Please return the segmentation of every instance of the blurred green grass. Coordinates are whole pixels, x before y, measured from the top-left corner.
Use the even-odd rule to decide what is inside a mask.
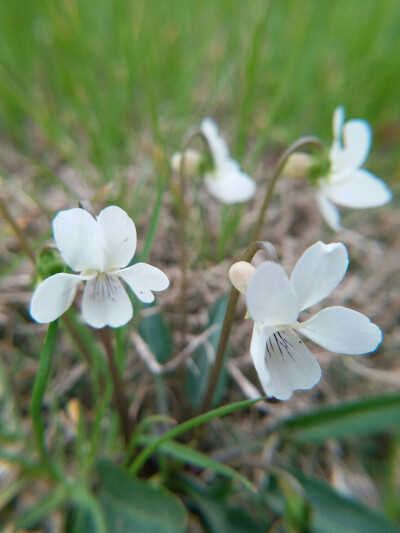
[[[23,154],[37,157],[35,136],[73,164],[82,167],[87,158],[107,180],[113,179],[116,169],[141,158],[143,146],[158,146],[167,157],[175,150],[185,129],[208,114],[219,120],[222,131],[229,132],[235,157],[250,153],[250,160],[254,162],[268,143],[289,143],[302,134],[316,133],[329,140],[332,111],[338,104],[345,104],[349,116],[368,118],[377,134],[374,147],[383,140],[390,159],[394,157],[399,131],[400,102],[399,95],[400,45],[397,22],[400,18],[400,3],[396,0],[363,0],[253,1],[227,0],[194,0],[186,1],[133,0],[125,2],[114,0],[15,0],[0,2],[0,136],[11,140]]]
[[[387,181],[395,179],[400,135],[400,40],[398,36],[399,0],[288,0],[127,0],[3,0],[0,4],[0,143],[14,148],[41,169],[41,179],[31,185],[38,198],[47,181],[57,181],[57,169],[47,154],[55,152],[60,160],[79,170],[84,178],[93,181],[93,166],[98,172],[97,186],[124,176],[129,165],[147,163],[139,168],[138,181],[153,180],[155,185],[162,185],[170,156],[177,148],[186,129],[208,115],[213,116],[228,139],[234,156],[244,161],[246,171],[253,171],[264,149],[277,150],[304,134],[318,134],[329,143],[331,138],[331,119],[334,108],[342,104],[346,106],[348,117],[364,117],[372,124],[375,137],[370,168]],[[385,458],[388,480],[381,483],[383,504],[394,519],[399,517],[396,478],[399,444],[397,436],[393,443],[393,457]],[[134,213],[144,213],[156,196],[143,202],[144,191],[139,187]],[[153,226],[141,256],[146,255],[156,232],[158,207],[153,212]],[[13,358],[13,374],[21,374],[23,349],[16,347],[19,358]],[[0,172],[11,177],[14,170],[0,159]],[[22,256],[18,256],[3,273],[3,278],[15,269]],[[373,457],[357,447],[358,456]],[[126,203],[121,186],[119,203]],[[28,342],[37,344],[36,337],[31,335]],[[110,431],[110,448],[116,434]]]

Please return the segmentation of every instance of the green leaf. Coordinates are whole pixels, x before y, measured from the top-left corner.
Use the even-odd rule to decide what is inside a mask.
[[[160,313],[155,313],[148,316],[143,319],[139,327],[139,332],[143,339],[148,345],[151,351],[159,363],[162,364],[168,359],[172,351],[172,336],[171,331]],[[155,307],[155,304],[151,304],[144,307],[148,308]]]
[[[66,517],[66,531],[73,533],[107,533],[107,529],[105,521],[105,516],[98,500],[84,485],[73,485],[69,487],[69,496],[71,501],[74,505],[69,513]]]
[[[70,511],[66,517],[65,531],[72,533],[97,533],[91,516],[88,510],[77,507],[73,507]]]
[[[198,514],[205,526],[205,530],[209,533],[264,533],[269,530],[269,525],[265,520],[266,518],[265,507],[260,510],[254,505],[256,498],[253,496],[251,501],[245,507],[236,505],[233,508],[230,503],[230,498],[232,491],[229,486],[226,489],[215,482],[212,488],[201,484],[198,479],[187,476],[181,478],[181,489],[187,495],[189,508]]]
[[[356,500],[345,497],[335,491],[327,484],[317,479],[306,477],[302,472],[289,470],[302,485],[308,500],[313,508],[313,512],[311,516],[312,531],[316,533],[376,533],[380,532],[391,533],[398,533],[399,529],[383,515],[373,511]],[[275,485],[268,497],[268,502],[275,511],[282,513],[284,506],[284,502],[282,497]]]
[[[197,408],[202,404],[209,380],[210,371],[215,361],[209,357],[211,356],[204,346],[200,346],[196,351],[192,359],[193,366],[189,367],[186,382],[186,396],[192,405]],[[222,325],[226,311],[228,296],[223,296],[216,301],[209,314],[209,320],[208,327],[217,324]],[[217,404],[223,394],[227,381],[227,373],[223,366],[217,386],[213,401],[213,405]],[[209,336],[208,341],[215,354],[217,350],[220,334],[220,328]],[[228,350],[225,355],[227,359]]]
[[[158,193],[156,201],[154,207],[152,211],[152,215],[143,249],[140,255],[140,262],[146,262],[147,260],[156,235],[158,224],[159,219],[163,202],[162,202],[165,189],[164,187],[159,187]]]
[[[167,431],[162,435],[154,440],[143,450],[140,453],[130,467],[130,473],[136,474],[149,457],[163,444],[168,441],[175,438],[184,433],[215,418],[222,417],[241,409],[248,407],[255,403],[263,399],[261,398],[232,403],[207,412],[197,416],[182,423]]]
[[[376,397],[354,402],[350,402],[336,406],[332,406],[316,410],[310,413],[293,417],[284,421],[281,426],[281,430],[287,431],[289,437],[299,442],[320,442],[330,438],[339,438],[357,435],[357,436],[378,433],[398,426],[400,422],[400,394]]]
[[[195,450],[188,446],[173,441],[169,441],[160,446],[160,451],[179,460],[205,469],[209,469],[216,473],[232,479],[236,479],[248,489],[252,491],[256,491],[256,487],[246,478],[241,474],[226,464],[219,462]],[[144,444],[149,444],[149,438],[145,438],[139,441]]]
[[[162,487],[156,487],[147,482],[131,478],[127,473],[120,470],[106,460],[99,462],[98,468],[100,483],[99,498],[107,525],[107,531],[118,533],[136,532],[145,533],[184,533],[187,523],[186,509],[177,497]]]

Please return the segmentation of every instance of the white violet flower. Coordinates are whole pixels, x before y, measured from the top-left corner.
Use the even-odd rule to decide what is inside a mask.
[[[256,191],[256,183],[249,175],[241,171],[239,163],[230,157],[229,151],[226,142],[219,134],[217,126],[209,117],[202,121],[201,127],[201,131],[205,138],[209,147],[213,161],[214,169],[206,173],[205,178],[205,183],[210,194],[219,201],[226,204],[233,204],[248,201],[253,197]]]
[[[269,261],[264,263],[254,271],[250,278],[246,293],[246,297],[249,314],[255,323],[252,338],[250,351],[261,382],[266,394],[286,401],[296,389],[310,389],[320,380],[321,372],[320,365],[296,333],[301,333],[324,348],[333,352],[344,354],[364,354],[374,351],[381,343],[382,331],[361,313],[339,306],[325,308],[303,322],[298,321],[299,313],[327,297],[343,278],[348,266],[348,256],[345,246],[340,243],[326,245],[320,241],[306,250],[296,264],[289,279],[283,268],[279,264]]]
[[[131,318],[133,313],[131,301],[121,281],[125,282],[142,302],[149,303],[155,299],[152,291],[161,291],[167,288],[169,284],[168,278],[160,269],[142,262],[126,268],[134,255],[136,248],[136,227],[126,212],[116,206],[110,206],[101,211],[97,219],[83,209],[75,208],[59,212],[53,220],[53,231],[56,244],[63,259],[68,266],[79,274],[58,273],[44,280],[37,288],[33,295],[30,308],[31,318],[40,323],[49,323],[60,317],[71,305],[76,295],[78,284],[82,281],[86,281],[82,301],[82,314],[85,321],[94,328],[101,328],[105,326],[119,327],[127,323]]]
[[[330,168],[328,175],[319,179],[318,184],[317,202],[322,215],[329,226],[336,231],[342,230],[340,222],[340,213],[335,204],[345,207],[360,209],[382,206],[391,200],[392,194],[386,184],[369,171],[361,168],[365,162],[370,151],[372,140],[372,130],[367,121],[360,119],[350,120],[345,123],[345,111],[343,106],[336,108],[333,117],[333,143],[329,154]]]

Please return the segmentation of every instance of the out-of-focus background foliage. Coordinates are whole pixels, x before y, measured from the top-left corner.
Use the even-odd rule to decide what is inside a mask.
[[[168,265],[173,288],[159,299],[167,319],[140,330],[146,340],[163,339],[153,348],[161,364],[171,356],[171,338],[179,337],[179,317],[176,308],[179,280],[174,211],[177,190],[168,163],[186,130],[211,115],[229,142],[232,154],[261,185],[251,213],[240,207],[221,211],[228,247],[223,246],[217,265],[198,252],[207,236],[193,213],[190,226],[192,277],[189,327],[193,336],[222,318],[220,298],[228,288],[226,272],[239,248],[246,245],[245,233],[256,217],[271,164],[288,144],[305,134],[317,134],[330,146],[332,113],[336,106],[345,104],[348,118],[364,118],[371,123],[375,138],[367,167],[390,184],[396,196],[390,206],[378,210],[345,213],[346,225],[367,236],[366,240],[351,233],[339,237],[350,249],[351,271],[345,284],[328,303],[356,308],[378,323],[385,332],[385,344],[375,355],[353,360],[316,352],[324,370],[324,379],[314,391],[296,393],[291,401],[265,412],[253,410],[215,427],[205,447],[222,449],[213,457],[229,462],[266,490],[257,496],[231,494],[228,484],[209,484],[189,477],[169,489],[185,494],[194,517],[190,531],[258,532],[275,522],[275,531],[306,531],[310,519],[315,532],[393,531],[397,528],[358,503],[346,500],[348,494],[400,524],[400,447],[399,436],[400,413],[399,313],[399,200],[398,179],[400,172],[400,4],[399,0],[4,0],[0,1],[0,193],[36,250],[51,234],[50,220],[58,209],[73,207],[82,197],[91,199],[97,211],[104,204],[116,203],[128,211],[139,227],[139,250],[150,227],[155,239],[151,257],[161,267]],[[0,222],[0,277],[4,297],[0,307],[1,363],[1,440],[24,460],[30,459],[28,405],[44,328],[32,323],[27,312],[35,274],[5,221]],[[288,180],[278,186],[278,202],[272,206],[262,237],[274,242],[288,272],[304,249],[315,240],[335,241],[340,239],[321,224],[308,185]],[[47,405],[58,429],[48,435],[60,457],[64,452],[59,437],[72,434],[66,413],[69,400],[78,398],[90,420],[89,381],[86,365],[65,333],[53,368],[54,380]],[[117,340],[121,366],[125,366],[135,413],[154,414],[164,407],[153,399],[154,380],[129,351],[127,338],[121,332]],[[28,482],[6,463],[0,473],[5,481],[0,500],[5,515],[20,514],[49,487]],[[174,378],[163,383],[174,418],[190,415],[186,405],[198,403],[197,376],[182,389]],[[231,353],[242,373],[258,386],[248,355],[250,323],[237,322]],[[241,400],[244,394],[231,372],[221,401]],[[115,451],[116,427],[102,443],[109,456]],[[281,432],[271,434],[271,426],[288,416]],[[242,219],[241,239],[229,234],[230,228],[237,228]],[[323,410],[304,418],[297,414],[317,407]],[[210,215],[218,217],[219,207],[210,200]],[[73,473],[76,466],[71,458],[66,462]],[[331,411],[324,406],[334,403],[340,407]],[[55,405],[62,409],[63,418],[59,419]],[[323,487],[312,476],[325,480]]]
[[[339,104],[345,105],[352,117],[364,116],[373,124],[376,147],[385,152],[395,151],[398,145],[400,101],[398,88],[400,44],[396,22],[400,15],[398,1],[356,0],[265,1],[165,1],[59,0],[25,1],[17,0],[0,4],[1,47],[0,52],[0,111],[2,136],[30,158],[37,158],[39,146],[50,147],[79,166],[86,157],[96,167],[104,179],[114,179],[115,168],[139,160],[147,137],[154,148],[172,152],[185,129],[208,114],[216,118],[234,141],[234,156],[242,157],[249,142],[252,155],[272,142],[287,143],[306,132],[329,136],[332,111]]]

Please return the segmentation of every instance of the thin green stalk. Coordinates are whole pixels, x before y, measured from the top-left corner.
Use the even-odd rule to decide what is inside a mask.
[[[289,156],[303,148],[312,146],[317,148],[322,151],[325,149],[322,143],[317,137],[307,136],[301,138],[288,147],[280,157],[275,167],[269,182],[262,206],[260,210],[259,216],[254,226],[250,239],[251,241],[255,241],[259,238],[259,234],[262,227],[266,211],[271,202],[276,184],[287,161]]]
[[[139,441],[143,431],[149,426],[153,424],[162,423],[165,427],[167,423],[171,425],[175,424],[176,420],[170,417],[167,417],[163,415],[152,415],[140,422],[136,427],[132,435],[127,452],[127,456],[125,464],[128,466],[132,459],[135,449],[139,445]]]
[[[71,336],[79,348],[89,368],[91,367],[91,360],[92,356],[84,340],[81,336],[79,331],[75,324],[73,319],[65,312],[62,318]]]
[[[186,202],[186,184],[187,178],[185,170],[185,166],[186,152],[191,142],[197,135],[201,135],[201,131],[198,128],[189,130],[182,141],[181,152],[181,160],[179,170],[179,191],[180,195],[179,216],[179,229],[180,251],[180,267],[182,279],[181,282],[180,303],[181,315],[181,329],[182,345],[184,342],[186,337],[187,321],[187,272],[188,268],[187,239],[187,233],[186,224],[188,208]]]
[[[112,386],[111,382],[107,382],[104,387],[102,394],[98,401],[96,405],[94,421],[91,430],[91,445],[90,452],[88,458],[88,465],[92,465],[95,460],[99,450],[100,446],[103,443],[101,439],[102,433],[101,429],[106,410],[108,407],[112,398]]]
[[[207,390],[204,399],[201,412],[205,412],[210,408],[223,364],[224,360],[224,356],[227,346],[235,314],[236,308],[240,293],[235,287],[232,287],[230,293],[222,327],[215,362],[212,368]],[[258,250],[263,250],[269,260],[276,261],[276,254],[273,246],[266,242],[256,241],[249,245],[243,254],[240,260],[250,262]]]
[[[247,407],[262,400],[263,398],[247,400],[226,405],[199,415],[180,424],[171,429],[152,441],[145,449],[141,451],[129,469],[129,474],[136,475],[147,460],[160,446],[169,440],[173,439],[186,432],[215,418],[225,416],[236,411]]]
[[[147,261],[150,251],[154,241],[158,226],[158,224],[161,212],[163,196],[164,196],[165,186],[163,185],[159,187],[159,188],[155,204],[153,209],[153,213],[150,222],[146,237],[140,257],[140,261],[145,262]]]
[[[32,395],[30,407],[30,414],[32,418],[33,427],[36,444],[42,461],[55,476],[59,477],[50,459],[46,445],[45,438],[45,426],[42,415],[42,404],[47,382],[50,372],[51,364],[55,346],[58,328],[58,320],[49,324],[44,344],[40,355],[39,366],[35,380]]]

